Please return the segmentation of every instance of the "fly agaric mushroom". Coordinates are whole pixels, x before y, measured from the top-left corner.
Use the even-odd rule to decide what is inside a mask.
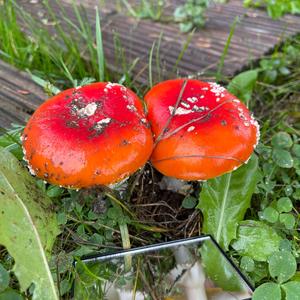
[[[85,86],[66,90],[53,97],[40,106],[33,115],[26,126],[22,137],[24,157],[32,174],[44,179],[50,183],[68,187],[80,188],[98,185],[105,185],[117,182],[127,177],[143,165],[150,157],[153,146],[152,132],[144,114],[142,105],[135,93],[119,84],[101,82]]]
[[[145,96],[145,100],[148,107],[148,116],[155,138],[155,147],[151,157],[151,161],[155,168],[165,175],[185,180],[204,180],[218,176],[235,169],[247,161],[251,155],[259,140],[259,126],[244,104],[218,84],[190,79],[176,79],[162,82],[153,87]]]

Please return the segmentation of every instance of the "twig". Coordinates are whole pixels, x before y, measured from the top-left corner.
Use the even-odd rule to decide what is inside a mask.
[[[154,147],[157,145],[164,136],[172,119],[175,115],[177,109],[180,104],[180,103],[182,99],[183,94],[187,84],[187,80],[186,78],[183,82],[181,89],[179,94],[174,108],[163,129],[160,134],[157,138],[155,142]]]
[[[202,155],[198,154],[200,155],[184,155],[169,157],[153,161],[154,163],[158,163],[163,162],[169,160],[173,160],[187,158],[210,158],[215,159],[232,160],[237,161],[242,164],[246,162],[237,158],[229,156],[228,157],[219,155]]]

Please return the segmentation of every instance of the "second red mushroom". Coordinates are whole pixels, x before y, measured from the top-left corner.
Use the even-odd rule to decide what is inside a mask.
[[[148,116],[155,138],[155,147],[151,157],[151,161],[155,168],[165,175],[185,180],[204,180],[218,176],[235,169],[247,161],[250,157],[259,140],[259,128],[258,124],[249,111],[246,106],[224,88],[217,84],[190,79],[177,79],[165,81],[156,85],[146,94],[145,99],[148,109]]]

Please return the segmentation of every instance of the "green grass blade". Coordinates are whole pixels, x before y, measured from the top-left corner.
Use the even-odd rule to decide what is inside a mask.
[[[46,92],[48,92],[48,91],[53,95],[55,95],[61,92],[61,90],[56,87],[50,83],[50,82],[43,79],[37,76],[32,74],[29,71],[29,73],[31,76],[32,80],[40,86],[43,87]]]
[[[231,41],[232,38],[235,31],[236,26],[239,20],[239,17],[236,17],[230,28],[230,30],[225,46],[223,50],[223,52],[219,62],[216,77],[216,81],[218,81],[221,79],[221,75],[225,60],[225,59],[227,55],[228,51]]]
[[[152,68],[153,54],[156,43],[155,41],[154,41],[151,48],[149,56],[149,87],[152,88],[153,84]]]
[[[61,57],[59,60],[59,62],[63,68],[64,72],[65,75],[75,88],[77,86],[76,81],[73,77],[71,73]]]
[[[132,16],[136,18],[138,17],[137,14],[130,4],[129,4],[127,0],[122,0],[123,3],[126,7],[128,11]]]
[[[104,81],[105,79],[105,73],[104,56],[103,45],[101,29],[100,18],[98,8],[97,6],[96,11],[96,41],[97,55],[98,67],[99,81]]]
[[[192,39],[193,35],[195,31],[195,29],[193,29],[188,35],[188,36],[179,54],[174,66],[172,70],[172,73],[175,73],[178,66],[178,65],[182,59],[184,55],[184,54],[188,47]]]
[[[161,31],[161,32],[158,39],[156,50],[156,68],[158,76],[158,82],[162,81],[161,80],[162,75],[160,63],[160,48],[163,35],[163,31]]]

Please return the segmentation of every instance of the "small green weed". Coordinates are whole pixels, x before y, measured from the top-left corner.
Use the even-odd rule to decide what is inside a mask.
[[[175,22],[179,23],[179,27],[182,32],[188,32],[195,28],[200,28],[204,26],[206,21],[205,18],[204,13],[208,7],[209,3],[209,0],[187,0],[185,4],[182,5],[177,7],[174,12],[174,18]]]
[[[247,7],[251,6],[258,7],[262,7],[266,8],[269,16],[275,19],[282,17],[285,14],[290,13],[295,14],[299,14],[300,12],[300,2],[297,0],[244,0],[244,5]]]
[[[121,1],[128,11],[130,15],[138,19],[151,19],[155,21],[159,21],[161,18],[163,14],[165,4],[165,0],[144,0],[140,1],[137,5],[133,6],[126,0],[121,0]]]
[[[47,1],[45,4],[49,15],[52,19],[57,35],[51,35],[43,25],[22,10],[18,5],[11,1],[7,1],[0,12],[0,58],[21,69],[27,69],[35,75],[62,88],[76,86],[78,78],[94,78],[97,80],[109,80],[111,76],[105,67],[99,14],[96,10],[96,39],[93,35],[92,30],[86,18],[84,13],[80,13],[78,8],[74,3],[73,8],[74,15],[77,21],[76,24],[66,17],[62,7],[60,19],[64,20],[67,27],[63,29],[60,22]],[[17,21],[17,15],[26,26],[31,35],[25,35],[21,29]],[[68,36],[63,32],[69,31]]]

